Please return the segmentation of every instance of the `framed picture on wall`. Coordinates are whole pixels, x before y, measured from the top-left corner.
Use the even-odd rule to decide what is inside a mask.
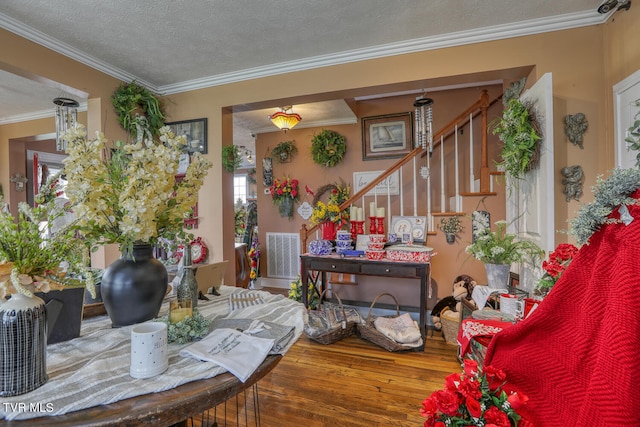
[[[392,220],[390,229],[390,233],[394,233],[401,242],[406,243],[415,242],[422,243],[426,242],[427,235],[426,234],[426,216],[392,216]]]
[[[402,157],[407,154],[412,150],[413,132],[412,112],[406,112],[380,116],[366,117],[362,119],[363,160],[370,160],[394,158]]]
[[[202,154],[207,154],[207,118],[197,119],[166,123],[166,125],[170,126],[176,136],[183,135],[185,136],[187,141],[186,150],[189,153],[199,152]]]

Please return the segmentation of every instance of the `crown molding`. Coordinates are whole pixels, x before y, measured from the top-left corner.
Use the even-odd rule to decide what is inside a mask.
[[[0,119],[0,125],[29,121],[34,120],[43,119],[51,117],[55,117],[55,109],[52,103],[52,107],[50,109],[37,111],[28,113],[2,117]],[[77,109],[78,113],[79,112],[87,111],[87,102],[82,102]]]
[[[594,11],[560,15],[552,17],[523,21],[514,23],[458,32],[359,49],[291,61],[229,73],[206,77],[158,87],[158,92],[166,95],[260,78],[323,67],[343,64],[392,56],[498,40],[601,24],[606,22],[606,17]]]
[[[113,77],[123,81],[131,81],[135,80],[140,84],[153,90],[153,85],[149,82],[119,68],[111,65],[97,58],[49,36],[4,14],[0,13],[0,27],[24,38],[56,52]]]
[[[511,38],[601,24],[607,21],[608,16],[598,14],[595,10],[524,21],[508,24],[458,32],[347,51],[307,58],[243,70],[160,86],[156,86],[143,79],[50,37],[5,15],[0,12],[0,27],[122,81],[136,81],[157,93],[167,95],[265,77],[287,73],[392,56]]]

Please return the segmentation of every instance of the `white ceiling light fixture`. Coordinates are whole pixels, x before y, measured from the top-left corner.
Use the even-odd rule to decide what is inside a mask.
[[[274,125],[285,132],[291,129],[297,125],[302,119],[300,115],[292,112],[292,106],[284,106],[286,107],[281,107],[281,111],[275,113],[269,116],[268,117]]]
[[[77,119],[77,111],[79,104],[76,100],[65,97],[58,97],[53,100],[53,102],[56,106],[56,151],[65,151],[67,147],[67,143],[60,138],[67,131],[76,127]]]

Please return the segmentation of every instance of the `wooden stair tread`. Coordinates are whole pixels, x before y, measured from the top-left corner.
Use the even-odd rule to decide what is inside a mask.
[[[480,196],[496,196],[497,194],[497,192],[461,192],[460,195],[461,196],[465,197]]]
[[[463,212],[432,212],[431,215],[435,217],[448,216],[463,216],[466,214]]]

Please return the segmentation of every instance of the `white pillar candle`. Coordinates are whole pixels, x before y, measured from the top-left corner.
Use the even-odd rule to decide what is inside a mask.
[[[357,209],[357,221],[362,221],[363,219],[363,208],[359,207]]]
[[[376,216],[376,206],[375,202],[370,202],[370,215],[368,216],[372,217]]]
[[[380,218],[384,218],[385,216],[385,208],[383,207],[381,208],[377,208],[377,214],[376,216]]]

